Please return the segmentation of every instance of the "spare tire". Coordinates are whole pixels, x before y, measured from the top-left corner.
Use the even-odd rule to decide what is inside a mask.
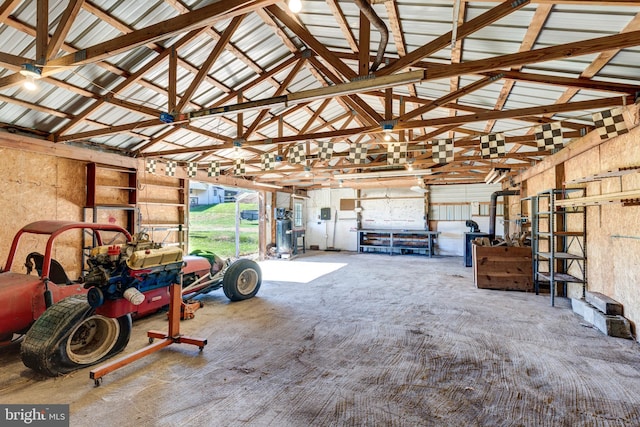
[[[248,259],[240,259],[229,266],[223,277],[223,289],[226,296],[232,301],[238,301],[248,299],[254,297],[257,293],[260,287],[262,278],[260,266],[255,262]]]
[[[95,310],[88,303],[85,295],[76,295],[64,299],[50,307],[35,322],[27,333],[21,347],[21,359],[26,366],[48,376],[56,376],[98,363],[122,351],[129,341],[132,326],[130,314],[115,319],[95,314]]]

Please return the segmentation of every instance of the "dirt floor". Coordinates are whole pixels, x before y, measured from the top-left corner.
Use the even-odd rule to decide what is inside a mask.
[[[22,366],[17,345],[0,351],[0,403],[70,404],[71,426],[501,426],[640,426],[640,346],[634,341],[604,336],[571,311],[568,301],[559,298],[556,307],[550,307],[548,295],[475,289],[471,268],[465,268],[461,258],[359,254],[344,252],[310,252],[291,261],[268,261],[262,264],[265,281],[256,299],[230,304],[219,290],[204,297],[205,307],[197,312],[196,318],[182,323],[182,333],[209,340],[202,354],[191,345],[173,345],[106,376],[100,387],[95,387],[87,369],[60,378],[44,378]],[[162,314],[136,322],[127,353],[147,345],[146,330],[167,328]]]

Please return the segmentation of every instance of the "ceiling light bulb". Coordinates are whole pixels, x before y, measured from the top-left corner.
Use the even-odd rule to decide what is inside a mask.
[[[301,11],[302,7],[302,5],[301,0],[289,0],[288,4],[290,11],[294,13],[298,13]]]
[[[33,77],[31,76],[27,76],[25,79],[23,84],[24,88],[30,91],[33,91],[37,89],[38,87],[35,82]]]
[[[409,164],[407,168],[408,170],[409,171],[413,171],[413,167],[410,163],[410,166]]]
[[[391,139],[392,139],[390,134],[388,133],[387,132],[384,136],[384,140],[387,141],[391,141]]]

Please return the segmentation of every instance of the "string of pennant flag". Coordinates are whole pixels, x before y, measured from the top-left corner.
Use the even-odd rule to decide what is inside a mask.
[[[621,106],[592,114],[592,119],[597,132],[602,141],[628,132],[628,128],[624,118],[624,110]],[[564,140],[561,121],[539,125],[534,130],[534,137],[539,151],[557,150],[563,148]],[[505,140],[504,133],[495,133],[480,136],[480,147],[481,157],[485,159],[492,159],[506,156]],[[431,142],[432,152],[432,160],[437,164],[446,164],[454,161],[455,153],[455,144],[452,138],[435,140]],[[398,165],[407,163],[407,153],[408,143],[394,142],[387,145],[387,164],[392,165]],[[354,164],[365,164],[368,150],[366,143],[355,143],[350,145],[348,160]],[[307,162],[304,144],[297,144],[290,147],[288,153],[288,162],[292,165],[299,165]],[[265,171],[274,170],[278,162],[282,161],[282,156],[271,152],[261,154],[260,170]],[[317,155],[319,160],[328,161],[332,159],[334,146],[332,142],[319,141]],[[244,158],[236,158],[233,163],[233,175],[242,175],[246,173],[246,166]],[[208,177],[218,176],[222,173],[219,160],[208,163],[207,172]],[[175,176],[177,167],[177,161],[167,161],[165,169],[165,176]],[[157,174],[157,159],[146,159],[146,173]],[[187,162],[187,177],[193,177],[197,176],[198,162]]]

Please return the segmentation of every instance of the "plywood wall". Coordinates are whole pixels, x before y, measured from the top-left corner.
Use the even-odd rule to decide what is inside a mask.
[[[40,154],[29,153],[0,147],[0,181],[2,185],[2,193],[0,207],[0,216],[2,223],[0,230],[0,258],[3,269],[12,239],[18,230],[28,223],[40,220],[67,220],[78,221],[82,219],[83,207],[85,199],[85,165],[81,162]],[[79,257],[78,246],[74,240],[79,236],[73,236],[60,241],[53,256],[61,262],[73,265]],[[25,250],[19,253],[14,264],[21,266],[29,251],[25,246]],[[34,239],[32,247],[44,248],[42,239]],[[69,271],[69,275],[77,275],[78,271]]]
[[[588,290],[604,293],[623,304],[625,316],[636,325],[640,325],[640,206],[625,206],[621,203],[617,202],[604,205],[587,207],[587,270]],[[637,122],[630,124],[630,133],[602,142],[596,141],[591,133],[584,140],[573,142],[568,151],[574,148],[578,154],[565,159],[561,157],[566,149],[555,155],[564,162],[560,168],[550,167],[528,177],[524,183],[530,195],[553,187],[557,180],[568,181],[621,168],[640,166],[640,150],[637,145],[640,138],[640,129]],[[584,187],[588,196],[640,189],[640,171],[622,177],[608,178],[579,185]],[[581,297],[581,286],[570,286],[568,290],[571,297]],[[638,106],[629,107],[630,117],[637,117]],[[564,177],[555,176],[560,170],[564,172]],[[580,145],[591,147],[583,150]]]
[[[2,185],[0,216],[3,220],[0,230],[0,262],[3,269],[14,234],[26,224],[40,220],[91,221],[115,224],[127,228],[127,212],[121,209],[98,209],[94,219],[92,209],[85,209],[87,193],[87,161],[67,159],[37,152],[0,147],[0,181]],[[153,240],[175,245],[186,241],[186,219],[188,215],[188,203],[185,203],[186,180],[173,177],[166,177],[162,171],[156,175],[138,173],[138,210],[136,214],[137,230],[147,231]],[[128,174],[100,167],[96,173],[99,187],[96,191],[97,203],[103,205],[122,205],[128,202],[128,190],[124,189],[129,185]],[[79,277],[81,266],[82,234],[78,232],[62,235],[56,242],[54,256],[65,268],[71,278]],[[28,253],[36,250],[43,253],[45,240],[37,237],[29,237],[27,243],[17,255],[14,266],[19,271],[25,271],[23,264]]]

